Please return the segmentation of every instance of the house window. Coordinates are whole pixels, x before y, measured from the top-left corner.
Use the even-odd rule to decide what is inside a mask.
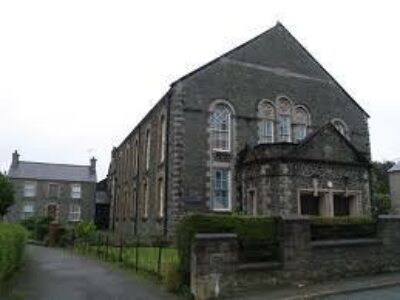
[[[81,185],[79,184],[72,184],[71,187],[71,198],[76,199],[80,199],[81,197]]]
[[[211,145],[213,150],[218,151],[223,151],[227,152],[230,151],[231,143],[231,110],[227,105],[223,104],[218,104],[215,108],[211,115],[210,119],[211,139]]]
[[[349,216],[350,214],[350,198],[340,194],[335,194],[334,197],[334,216]]]
[[[212,190],[212,202],[214,210],[220,210],[225,211],[231,209],[231,195],[230,190],[231,184],[230,179],[231,181],[230,170],[228,169],[224,169],[215,169],[213,173]]]
[[[279,140],[282,142],[290,142],[291,140],[291,119],[290,115],[280,115],[279,118]]]
[[[50,183],[49,186],[48,196],[51,198],[58,198],[59,194],[59,185],[57,184]]]
[[[148,170],[150,166],[150,151],[151,141],[150,132],[149,128],[146,132],[145,147],[145,160],[146,170]]]
[[[26,219],[30,218],[34,216],[34,207],[33,203],[25,203],[22,208],[22,219]]]
[[[25,182],[24,185],[24,197],[35,197],[36,195],[36,189],[37,185],[36,182]]]
[[[159,209],[159,217],[163,217],[164,215],[164,208],[165,204],[164,185],[163,180],[161,177],[158,181],[158,191]]]
[[[273,143],[274,141],[274,127],[275,111],[274,106],[267,100],[263,100],[265,101],[261,101],[258,107],[258,118],[260,119],[259,124],[259,143]]]
[[[79,204],[71,204],[70,206],[69,215],[68,217],[69,221],[74,222],[79,222],[81,219],[81,208]]]
[[[300,142],[306,137],[307,133],[307,126],[304,124],[296,124],[294,128],[294,134],[295,142],[298,143]]]
[[[166,124],[165,117],[163,116],[161,117],[160,130],[160,162],[163,162],[165,158],[166,140]]]

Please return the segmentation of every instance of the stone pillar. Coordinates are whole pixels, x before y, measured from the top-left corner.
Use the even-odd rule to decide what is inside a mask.
[[[282,240],[281,238],[282,256],[284,269],[291,271],[306,270],[308,266],[311,252],[310,250],[311,232],[310,227],[311,223],[309,217],[301,216],[284,216],[282,219]]]
[[[191,250],[191,290],[196,299],[201,300],[222,297],[229,291],[225,288],[228,284],[224,280],[224,275],[235,272],[238,261],[238,243],[236,234],[225,233],[223,234],[196,234]]]

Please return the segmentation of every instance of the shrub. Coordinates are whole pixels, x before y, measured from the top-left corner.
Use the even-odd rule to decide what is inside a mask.
[[[376,236],[377,231],[376,222],[373,218],[369,217],[334,217],[326,218],[320,217],[316,217],[311,219],[311,240],[322,240],[343,239],[366,238],[371,238]]]
[[[76,236],[76,237],[81,238],[90,237],[94,235],[96,231],[96,227],[94,223],[92,222],[81,222],[77,224],[76,224],[74,228]]]
[[[21,224],[22,225],[29,231],[29,237],[36,240],[43,241],[48,234],[49,226],[49,224],[54,220],[50,217],[32,217],[22,221]]]
[[[22,256],[25,243],[27,237],[27,233],[26,229],[19,225],[13,224],[0,223],[0,281],[2,281],[14,272],[20,265],[22,260]]]
[[[278,231],[277,220],[269,217],[258,217],[222,215],[191,215],[183,219],[178,225],[176,234],[177,238],[177,244],[180,261],[180,271],[182,283],[187,284],[189,279],[190,253],[191,243],[196,233],[236,233],[238,236],[241,258],[246,261],[261,261],[279,259]]]

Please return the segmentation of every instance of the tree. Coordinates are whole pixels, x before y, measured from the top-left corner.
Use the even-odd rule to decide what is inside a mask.
[[[374,198],[374,203],[377,214],[386,214],[390,212],[391,203],[390,198],[390,191],[388,175],[387,171],[392,167],[395,163],[391,161],[386,161],[380,162],[376,161],[372,163],[372,167],[371,171],[372,175],[372,190]]]
[[[0,172],[0,221],[2,221],[3,217],[8,211],[9,207],[14,203],[14,192],[12,183],[9,180],[5,175]]]

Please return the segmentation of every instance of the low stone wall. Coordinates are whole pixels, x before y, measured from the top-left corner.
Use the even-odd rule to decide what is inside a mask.
[[[309,218],[299,217],[284,218],[282,224],[281,253],[281,261],[264,263],[241,264],[238,259],[238,243],[236,234],[197,234],[192,246],[191,261],[191,290],[197,299],[208,299],[228,296],[235,293],[256,288],[291,283],[303,283],[328,279],[365,274],[400,270],[400,216],[379,216],[377,238],[336,240],[311,241],[311,224]]]

